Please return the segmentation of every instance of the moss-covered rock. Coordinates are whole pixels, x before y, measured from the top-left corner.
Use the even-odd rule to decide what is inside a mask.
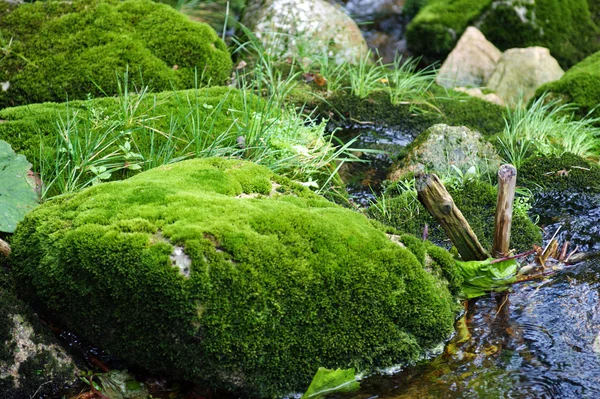
[[[600,193],[600,166],[573,154],[566,153],[559,156],[543,156],[530,158],[523,162],[519,170],[519,184],[533,190],[548,190],[561,192],[566,191],[574,191],[590,193]]]
[[[124,181],[102,184],[75,195],[50,201],[29,214],[19,226],[13,240],[12,266],[27,297],[36,300],[69,328],[107,351],[148,369],[255,396],[274,396],[305,389],[317,368],[355,367],[364,371],[418,358],[420,351],[446,338],[453,329],[455,305],[446,282],[426,272],[413,253],[389,240],[385,233],[362,215],[337,206],[278,176],[263,167],[248,163],[215,158],[187,161],[154,169]]]
[[[167,141],[169,136],[176,140],[192,138],[197,130],[202,129],[205,140],[214,140],[225,132],[230,132],[229,142],[220,144],[228,145],[234,142],[239,133],[238,129],[253,112],[264,112],[265,105],[255,96],[227,87],[211,87],[207,88],[146,94],[142,96],[116,97],[71,101],[67,103],[47,103],[8,108],[0,110],[0,139],[8,142],[16,152],[24,155],[33,162],[35,171],[40,171],[40,141],[44,142],[48,150],[55,148],[58,132],[64,131],[64,126],[69,125],[73,131],[78,130],[81,137],[85,131],[99,135],[110,128],[114,131],[130,131],[133,142],[142,147],[149,144],[151,131],[163,133],[154,135],[154,145],[158,148]],[[180,145],[174,147],[181,149],[187,141],[183,140]]]
[[[579,106],[583,116],[596,107],[595,116],[600,116],[600,109],[597,108],[600,103],[600,52],[597,52],[574,66],[565,73],[560,80],[548,83],[542,86],[537,90],[536,95],[540,96],[545,92],[550,92],[557,96],[562,97],[565,101],[574,103]]]
[[[55,396],[76,380],[76,369],[72,360],[58,344],[56,339],[48,329],[44,327],[29,308],[16,297],[11,277],[0,264],[0,390],[3,399],[26,399],[36,397]]]
[[[442,59],[449,54],[466,28],[485,10],[492,0],[429,0],[426,6],[422,8],[407,27],[406,36],[409,48],[413,53],[424,56],[430,60]]]
[[[587,0],[538,0],[534,1],[522,0],[497,1],[487,0],[430,0],[427,6],[422,9],[407,28],[407,38],[409,47],[413,52],[424,55],[432,60],[444,58],[452,49],[461,35],[468,25],[476,25],[492,43],[502,50],[519,47],[539,46],[547,47],[563,68],[568,68],[598,49],[598,26],[593,22]]]
[[[146,0],[90,0],[60,1],[51,0],[26,4],[16,7],[0,1],[0,31],[5,41],[10,41],[10,51],[4,54],[0,76],[2,87],[0,94],[0,108],[15,105],[86,98],[88,94],[95,96],[107,94],[112,95],[119,91],[117,77],[129,70],[129,85],[139,87],[147,84],[158,91],[176,88],[192,88],[197,83],[222,84],[228,77],[232,64],[227,48],[212,28],[204,24],[191,21],[184,15],[166,5]]]
[[[416,192],[399,190],[392,186],[388,188],[384,204],[380,204],[369,209],[370,216],[386,225],[391,226],[403,232],[420,236],[427,224],[430,239],[438,243],[446,242],[447,238],[441,226],[434,220],[417,199]],[[456,204],[470,224],[474,232],[485,249],[491,252],[493,238],[494,218],[497,196],[497,188],[488,183],[475,180],[471,180],[458,187],[451,186],[447,187]],[[530,250],[532,245],[541,243],[541,231],[529,218],[527,214],[527,207],[516,206],[513,213],[513,222],[511,232],[511,247],[519,251]],[[521,176],[518,183],[521,184]]]

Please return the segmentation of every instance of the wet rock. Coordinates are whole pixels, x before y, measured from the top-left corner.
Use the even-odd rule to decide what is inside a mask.
[[[447,57],[439,71],[436,81],[439,85],[450,88],[456,86],[484,86],[492,75],[502,54],[500,50],[487,40],[483,34],[475,27],[468,27],[459,40],[456,46]]]
[[[539,47],[529,47],[527,48],[520,48],[510,49],[504,52],[494,72],[490,78],[487,87],[495,91],[507,104],[516,104],[522,96],[524,102],[526,102],[534,96],[536,89],[545,83],[557,80],[563,76],[564,72],[556,60],[551,55],[547,48]]]
[[[409,173],[423,170],[443,175],[455,174],[454,168],[458,168],[463,173],[473,169],[481,174],[494,173],[502,161],[491,144],[485,140],[482,135],[463,126],[456,127],[443,124],[438,124],[431,127],[424,132],[409,146],[407,155],[394,167],[388,178],[394,181]]]
[[[17,399],[37,397],[57,394],[76,379],[76,368],[72,359],[58,343],[56,339],[48,329],[42,325],[30,309],[15,296],[9,276],[0,265],[0,396],[4,399]]]
[[[324,50],[339,63],[344,62],[355,63],[368,52],[367,45],[357,24],[339,7],[322,0],[252,0],[248,3],[242,23],[255,33],[267,50],[277,57],[284,58],[291,56],[299,56],[304,57],[316,54],[321,56]]]

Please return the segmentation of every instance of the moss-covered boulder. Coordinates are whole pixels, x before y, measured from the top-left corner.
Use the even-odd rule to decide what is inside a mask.
[[[542,86],[537,90],[536,95],[540,96],[545,92],[550,92],[557,96],[562,97],[565,101],[574,103],[579,106],[582,114],[584,115],[596,108],[595,116],[600,116],[600,109],[597,108],[600,103],[600,52],[597,52],[574,66],[565,73],[560,80],[548,83]]]
[[[402,183],[390,186],[385,195],[385,200],[369,209],[370,216],[386,225],[408,233],[420,236],[427,224],[430,239],[439,244],[448,243],[444,230],[432,217],[417,199],[416,191],[406,189]],[[491,252],[493,239],[494,219],[497,197],[497,188],[488,183],[472,179],[460,184],[448,185],[447,189],[452,196],[456,205],[461,211],[469,223],[484,248]],[[528,218],[529,205],[518,198],[513,213],[510,248],[521,252],[531,249],[533,244],[540,244],[542,239],[541,230]],[[521,176],[517,182],[521,185]]]
[[[0,108],[17,105],[71,99],[83,99],[87,96],[112,95],[119,91],[118,80],[128,70],[130,87],[148,85],[158,91],[176,88],[190,88],[197,84],[223,84],[228,77],[232,65],[228,49],[210,26],[192,20],[167,5],[145,0],[86,0],[62,1],[50,0],[16,6],[0,1],[0,32],[10,49],[4,52],[0,72]]]
[[[2,265],[0,265],[0,391],[3,399],[20,399],[38,397],[55,397],[76,380],[76,368],[72,359],[58,344],[56,339],[47,327],[43,326],[27,305],[16,297],[12,280]]]
[[[563,68],[568,68],[598,49],[598,35],[599,29],[592,19],[587,0],[538,0],[534,1],[524,0],[429,0],[428,4],[420,11],[408,27],[406,34],[409,48],[415,53],[424,55],[432,60],[442,59],[450,52],[465,29],[470,25],[477,26],[489,40],[501,50],[533,46],[549,47],[551,53],[559,62]]]
[[[254,396],[275,396],[305,389],[318,367],[353,367],[365,371],[416,359],[423,350],[445,339],[453,330],[455,304],[446,282],[428,273],[412,252],[391,241],[381,229],[371,224],[365,216],[337,206],[255,164],[213,158],[187,161],[154,169],[124,181],[108,183],[48,202],[30,213],[17,229],[13,242],[12,267],[25,296],[38,302],[48,312],[72,330],[111,353],[146,369]]]

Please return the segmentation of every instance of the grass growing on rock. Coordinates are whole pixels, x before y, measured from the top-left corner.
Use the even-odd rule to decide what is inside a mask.
[[[211,158],[162,166],[124,181],[104,184],[46,203],[30,213],[19,226],[13,240],[12,267],[25,296],[35,300],[69,328],[112,353],[154,372],[161,372],[258,397],[278,396],[305,389],[317,368],[356,367],[361,372],[417,359],[422,350],[440,342],[453,331],[455,304],[446,282],[427,273],[412,252],[394,243],[362,215],[337,206],[276,175],[264,167],[240,161]],[[175,261],[173,256],[177,247],[185,252],[184,260]]]
[[[122,74],[128,67],[132,74],[132,84],[140,88],[149,83],[157,91],[197,87],[196,84],[222,84],[228,78],[232,65],[227,47],[209,25],[191,21],[184,15],[164,4],[159,4],[146,0],[77,0],[70,2],[50,0],[31,3],[16,7],[5,2],[0,3],[0,42],[2,61],[0,80],[7,89],[0,91],[0,107],[74,99],[85,99],[88,94],[95,96],[114,95],[118,90],[115,74]]]

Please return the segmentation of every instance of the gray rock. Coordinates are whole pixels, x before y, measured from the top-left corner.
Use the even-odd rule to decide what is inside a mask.
[[[443,124],[438,124],[431,127],[421,134],[409,149],[407,154],[395,167],[389,175],[390,180],[395,181],[407,174],[413,172],[422,171],[433,172],[441,176],[456,174],[455,168],[460,169],[461,173],[466,174],[470,171],[475,171],[481,174],[495,173],[501,163],[500,158],[491,144],[485,140],[482,135],[463,126],[456,127]]]
[[[355,63],[368,52],[366,43],[358,26],[341,8],[324,0],[249,0],[242,23],[255,33],[269,52],[280,59],[292,56],[308,57],[325,53],[335,59],[337,63],[346,62]]]
[[[496,64],[500,60],[502,53],[491,42],[487,41],[484,35],[475,27],[468,27],[459,40],[456,46],[448,56],[439,71],[436,81],[439,85],[446,87],[465,86],[484,86],[496,68]]]
[[[536,89],[545,83],[560,79],[564,73],[555,58],[553,58],[547,48],[539,47],[529,47],[527,48],[520,48],[510,49],[504,52],[494,72],[490,78],[487,87],[495,91],[507,104],[517,104],[522,95],[524,102],[526,102],[534,96]]]

